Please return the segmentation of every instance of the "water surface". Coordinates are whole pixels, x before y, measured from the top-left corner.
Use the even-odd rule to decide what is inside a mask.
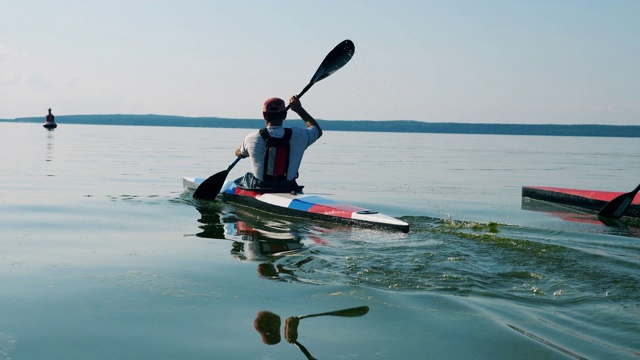
[[[636,139],[328,132],[307,152],[299,181],[310,192],[384,212],[411,223],[409,234],[381,232],[277,217],[216,202],[198,202],[182,189],[181,176],[206,176],[227,168],[246,130],[74,125],[61,124],[55,131],[46,131],[38,125],[2,123],[0,127],[0,149],[4,155],[0,177],[0,277],[4,286],[0,298],[0,359],[158,358],[305,359],[304,349],[316,358],[446,359],[633,358],[640,356],[640,236],[637,227],[607,227],[588,214],[578,214],[581,221],[568,221],[521,200],[520,190],[527,184],[630,192],[638,183]],[[288,344],[283,334],[285,318],[367,305],[371,311],[354,318],[325,316],[302,319],[298,328],[298,345]],[[260,311],[269,311],[281,318],[280,342],[267,346],[253,325]],[[239,176],[249,169],[249,163],[240,162],[229,177]],[[259,266],[276,270],[274,276],[259,275]]]

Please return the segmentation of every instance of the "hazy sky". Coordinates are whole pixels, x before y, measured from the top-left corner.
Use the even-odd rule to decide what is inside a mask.
[[[273,1],[261,0],[234,1],[159,0],[0,0],[0,118],[44,116],[50,106],[56,115],[83,114],[154,114],[240,118],[261,118],[262,102],[273,95],[286,98],[301,91],[327,53],[343,39],[352,39],[357,47],[353,60],[342,69],[316,85],[302,98],[303,105],[316,118],[334,120],[389,120],[406,119],[433,122],[616,124],[640,125],[640,0],[587,0],[461,0],[433,1],[371,0]]]

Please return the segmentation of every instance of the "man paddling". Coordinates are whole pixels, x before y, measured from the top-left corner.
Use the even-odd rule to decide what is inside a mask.
[[[52,109],[50,108],[48,108],[48,114],[45,119],[46,123],[53,123],[55,118],[55,117],[52,113]]]
[[[251,157],[252,171],[236,181],[239,187],[249,189],[265,189],[269,191],[286,192],[300,190],[296,180],[305,149],[322,136],[322,131],[316,120],[303,108],[298,96],[292,96],[289,101],[290,108],[299,115],[305,124],[306,128],[295,127],[286,129],[282,126],[287,114],[285,103],[281,98],[271,98],[265,101],[263,108],[263,117],[266,122],[266,127],[262,129],[249,134],[235,152],[236,156],[242,158]]]

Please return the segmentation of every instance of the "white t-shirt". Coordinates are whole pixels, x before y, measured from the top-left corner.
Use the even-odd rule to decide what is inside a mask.
[[[299,169],[305,149],[315,142],[319,137],[319,130],[314,126],[306,128],[292,127],[292,136],[290,140],[290,153],[288,173],[288,180],[294,180]],[[254,176],[263,182],[264,164],[264,159],[266,147],[266,143],[257,130],[247,135],[240,149],[242,155],[250,157]],[[280,138],[284,137],[284,128],[281,126],[268,126],[267,129],[271,137]]]

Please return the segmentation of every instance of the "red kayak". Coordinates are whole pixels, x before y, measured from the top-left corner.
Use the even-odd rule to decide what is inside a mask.
[[[530,186],[522,187],[522,197],[538,200],[589,211],[597,212],[610,202],[620,196],[626,194],[623,192],[599,191],[550,187]],[[637,193],[622,215],[627,217],[640,218],[640,194]]]

